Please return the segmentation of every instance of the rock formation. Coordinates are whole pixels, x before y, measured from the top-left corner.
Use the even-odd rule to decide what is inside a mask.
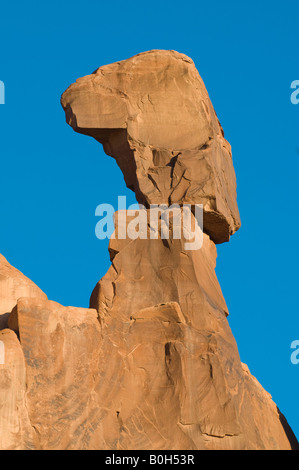
[[[118,234],[130,224],[130,214],[124,219],[119,212],[115,218],[115,234],[110,241],[109,250],[112,264],[106,275],[97,284],[91,296],[89,309],[65,307],[51,301],[33,284],[1,258],[0,271],[0,313],[10,313],[0,332],[0,339],[5,347],[5,364],[0,366],[0,449],[206,450],[298,449],[296,438],[269,395],[240,361],[238,350],[227,320],[228,311],[215,272],[217,253],[215,243],[225,242],[240,226],[236,197],[236,185],[231,153],[204,86],[190,58],[172,51],[151,51],[115,64],[102,67],[93,74],[79,80],[64,93],[62,100],[68,122],[77,131],[94,137],[103,144],[105,151],[116,159],[124,174],[126,184],[135,191],[137,200],[145,206],[144,212],[149,216],[152,204],[203,204],[203,247],[187,251],[184,238],[173,237],[174,219],[170,220],[170,237],[150,239],[151,226],[146,226],[147,237],[119,239]]]
[[[240,219],[236,199],[236,184],[230,145],[225,139],[223,131],[214,110],[203,82],[196,69],[192,60],[185,55],[172,51],[154,51],[143,53],[124,61],[101,67],[93,74],[80,79],[62,95],[62,104],[66,113],[67,122],[79,133],[90,135],[102,143],[106,153],[114,157],[123,172],[127,186],[135,192],[137,200],[144,205],[166,203],[172,204],[199,203],[204,205],[205,221],[205,230],[216,244],[224,242],[240,227]]]

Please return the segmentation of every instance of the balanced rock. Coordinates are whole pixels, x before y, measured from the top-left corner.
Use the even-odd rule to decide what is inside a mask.
[[[66,120],[76,131],[93,137],[102,143],[106,153],[115,158],[124,175],[127,186],[135,192],[137,200],[152,212],[152,205],[203,204],[203,244],[199,250],[185,250],[184,239],[140,237],[117,237],[129,220],[119,213],[116,219],[115,235],[111,238],[109,248],[112,264],[106,275],[98,282],[91,296],[90,307],[97,310],[102,330],[102,352],[108,363],[100,365],[101,384],[98,389],[100,401],[108,412],[102,421],[103,442],[101,448],[118,449],[290,449],[299,447],[297,441],[270,396],[251,375],[247,367],[241,363],[237,347],[227,320],[228,310],[215,274],[216,254],[215,243],[225,242],[241,226],[236,199],[236,183],[231,152],[202,81],[191,59],[174,51],[150,51],[121,62],[101,67],[93,74],[80,79],[63,94],[61,102],[66,114]]]
[[[115,232],[109,243],[111,266],[105,276],[97,283],[90,300],[90,308],[65,307],[48,299],[34,284],[0,257],[0,313],[9,314],[8,329],[0,330],[0,450],[233,450],[283,450],[298,449],[298,443],[286,420],[268,394],[240,360],[237,346],[228,323],[228,310],[215,273],[217,251],[215,244],[228,240],[240,225],[236,197],[236,185],[229,144],[225,140],[204,86],[191,59],[172,51],[153,51],[99,69],[70,87],[62,99],[68,121],[76,131],[90,135],[102,142],[107,153],[116,158],[128,185],[135,191],[137,199],[145,205],[142,215],[152,215],[151,203],[179,204],[178,213],[184,213],[183,204],[203,204],[204,212],[203,232],[197,225],[196,211],[190,213],[190,220],[199,231],[201,242],[191,249],[184,237],[175,237],[177,217],[169,219],[169,233],[166,239],[158,229],[158,236],[151,239],[152,227],[146,222],[141,236],[130,236],[131,214],[120,210],[115,217]],[[159,216],[156,228],[161,229],[163,218]],[[128,236],[119,237],[125,231]]]
[[[203,82],[196,69],[192,60],[185,55],[174,51],[151,51],[139,54],[130,59],[101,67],[91,75],[79,79],[63,94],[61,102],[66,114],[67,121],[76,132],[92,136],[102,144],[106,153],[115,158],[124,175],[127,186],[135,192],[138,201],[147,207],[151,204],[204,204],[204,229],[215,243],[225,242],[240,226],[240,219],[236,199],[236,181],[232,160],[231,147],[224,137],[224,133],[214,110]]]

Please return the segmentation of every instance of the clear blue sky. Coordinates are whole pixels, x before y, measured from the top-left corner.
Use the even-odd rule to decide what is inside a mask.
[[[61,93],[77,78],[92,72],[101,65],[130,57],[136,53],[152,49],[173,49],[188,55],[193,59],[205,83],[228,140],[232,145],[238,185],[238,200],[243,226],[230,243],[219,246],[217,272],[230,312],[229,322],[238,343],[241,359],[269,392],[299,437],[299,367],[290,363],[290,343],[299,338],[298,293],[298,205],[299,105],[290,104],[291,82],[299,79],[298,0],[212,1],[117,1],[109,2],[85,0],[19,1],[1,3],[0,20],[0,78],[6,85],[6,104],[0,106],[0,251],[10,262],[38,284],[50,298],[65,305],[88,306],[90,294],[95,284],[106,272],[110,264],[106,241],[98,241],[94,234],[96,205],[104,202],[116,205],[117,195],[127,195],[129,204],[134,202],[134,194],[125,188],[122,175],[114,160],[105,155],[100,145],[90,138],[76,134],[65,123],[64,114],[59,102]]]

